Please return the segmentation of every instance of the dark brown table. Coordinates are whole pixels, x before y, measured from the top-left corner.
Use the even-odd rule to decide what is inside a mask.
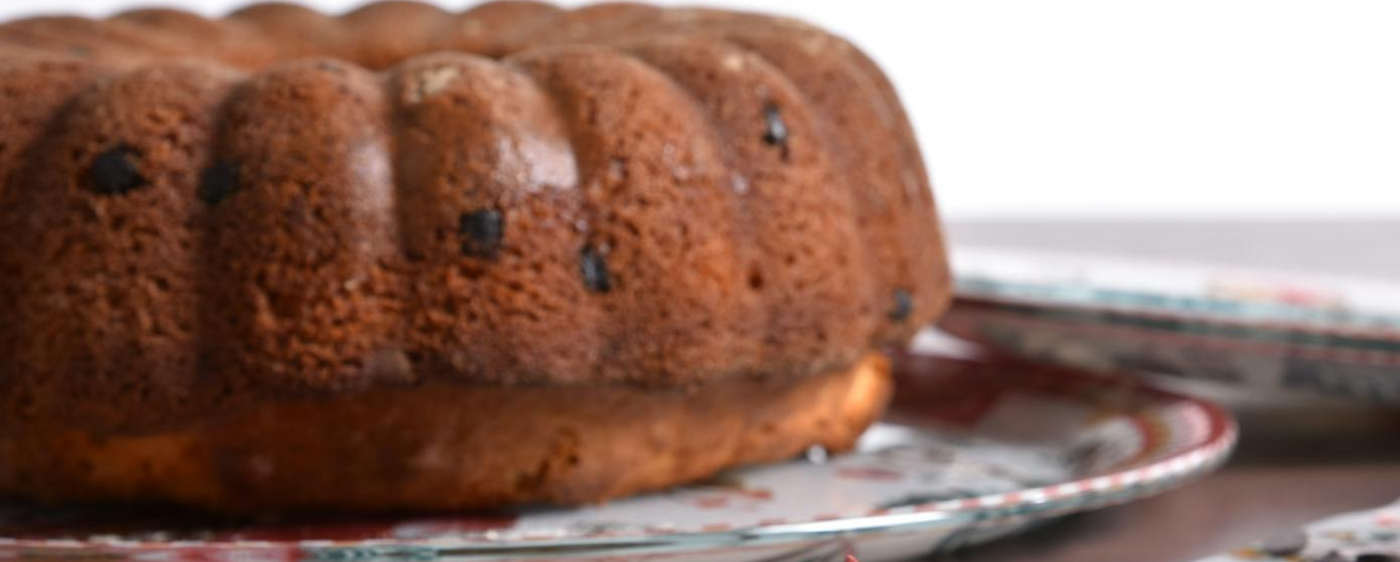
[[[982,562],[1035,560],[1040,561],[1182,562],[1237,548],[1270,534],[1286,531],[1329,515],[1380,506],[1400,498],[1400,409],[1295,395],[1266,393],[1160,379],[1163,384],[1216,399],[1234,410],[1241,427],[1241,441],[1233,459],[1218,472],[1192,484],[1143,501],[1067,518],[1014,538],[931,559]],[[948,225],[951,243],[1203,261],[1363,276],[1400,281],[1400,260],[1390,248],[1400,237],[1400,220],[1336,222],[1180,222],[1158,221],[1077,222],[967,222]]]

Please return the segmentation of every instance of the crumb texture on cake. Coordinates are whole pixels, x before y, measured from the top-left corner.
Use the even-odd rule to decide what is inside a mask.
[[[926,172],[909,123],[890,83],[870,59],[844,40],[797,21],[755,14],[617,3],[567,10],[531,1],[490,2],[456,14],[415,2],[391,1],[335,17],[288,4],[258,4],[216,20],[167,9],[136,10],[104,19],[41,17],[0,24],[0,301],[0,416],[14,423],[151,432],[262,407],[264,399],[336,395],[448,381],[488,386],[630,385],[670,391],[732,380],[784,381],[851,368],[867,350],[901,343],[944,309],[950,280]]]
[[[161,433],[116,437],[68,428],[42,427],[0,432],[0,493],[21,493],[47,502],[102,501],[169,501],[227,513],[308,510],[468,509],[541,502],[567,505],[596,502],[700,479],[727,467],[788,459],[815,445],[836,452],[848,450],[889,401],[892,385],[887,358],[871,353],[850,369],[794,379],[729,379],[688,391],[600,385],[577,389],[556,385],[519,388],[439,382],[372,393],[343,393],[327,398],[269,401],[218,421]],[[323,425],[332,420],[336,431],[326,431]]]

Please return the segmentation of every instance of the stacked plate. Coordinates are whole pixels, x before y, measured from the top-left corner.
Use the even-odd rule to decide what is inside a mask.
[[[1005,354],[1096,371],[1138,371],[1207,379],[1252,387],[1312,392],[1389,402],[1400,402],[1400,286],[1361,280],[1218,267],[968,248],[959,248],[953,253],[959,298],[941,326],[949,332]]]

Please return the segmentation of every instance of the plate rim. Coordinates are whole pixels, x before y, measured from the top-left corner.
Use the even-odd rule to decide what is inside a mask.
[[[1241,329],[1252,333],[1247,335],[1235,336],[1219,334],[1194,334],[1199,336],[1222,340],[1286,344],[1258,336],[1269,334],[1278,335],[1296,334],[1328,337],[1351,340],[1355,343],[1388,345],[1394,348],[1381,351],[1388,353],[1400,353],[1400,329],[1366,328],[1332,324],[1314,324],[1284,321],[1270,321],[1229,318],[1169,308],[1134,307],[1092,302],[1075,302],[1014,296],[960,288],[953,300],[953,306],[975,306],[999,309],[1022,309],[1044,314],[1066,312],[1084,316],[1083,320],[1089,321],[1089,316],[1117,316],[1155,321],[1170,321],[1186,326]],[[1137,327],[1137,329],[1167,332],[1183,332],[1187,329],[1156,329],[1148,327]],[[936,323],[941,326],[947,320],[946,315]]]
[[[1190,404],[1203,413],[1208,427],[1204,438],[1193,446],[1153,461],[1055,484],[1002,493],[867,511],[859,514],[825,514],[794,520],[773,520],[745,526],[711,525],[697,531],[654,529],[607,532],[562,538],[556,534],[514,535],[505,540],[488,532],[480,535],[414,539],[388,538],[356,540],[191,540],[159,541],[101,537],[82,539],[20,539],[0,536],[0,560],[14,554],[54,555],[63,552],[134,554],[145,552],[192,552],[247,553],[266,559],[273,556],[299,559],[371,554],[383,557],[477,558],[510,559],[536,556],[627,555],[796,544],[874,534],[904,534],[943,528],[951,532],[970,525],[1014,521],[1073,513],[1140,499],[1206,475],[1226,461],[1238,441],[1238,424],[1225,408],[1208,400],[1170,391],[1142,381],[1002,357],[971,360],[908,352],[905,358],[927,358],[964,363],[980,363],[992,368],[1013,368],[1060,377],[1105,382],[1140,395],[1150,395]]]
[[[1261,324],[1233,323],[1226,321],[1206,321],[1161,315],[1160,319],[1178,322],[1179,326],[1172,328],[1122,324],[1105,320],[1111,316],[1136,317],[1150,317],[1148,313],[1092,307],[1084,307],[1055,303],[1018,302],[1006,299],[959,295],[950,309],[939,321],[937,327],[966,340],[981,344],[987,343],[977,330],[967,328],[964,317],[1010,318],[1034,323],[1041,326],[1126,337],[1137,340],[1170,338],[1184,347],[1213,348],[1248,351],[1281,358],[1303,356],[1351,364],[1386,366],[1400,366],[1400,340],[1369,340],[1391,346],[1395,349],[1369,349],[1316,342],[1292,342],[1256,336],[1265,332],[1277,334],[1291,333],[1330,336],[1341,335],[1312,330],[1274,330]],[[1257,333],[1245,336],[1229,336],[1198,329],[1213,326],[1228,326],[1250,330]]]
[[[1395,345],[1393,352],[1400,352],[1400,316],[1385,316],[1396,321],[1397,326],[1370,326],[1324,321],[1311,322],[1283,319],[1232,317],[1182,307],[1120,304],[1095,297],[1110,291],[1102,287],[1067,288],[1045,283],[998,280],[980,272],[970,274],[954,271],[955,301],[993,306],[1023,307],[1051,311],[1072,311],[1084,313],[1112,314],[1156,320],[1167,320],[1200,326],[1237,328],[1260,332],[1285,333],[1327,336]],[[1110,264],[1121,267],[1129,264],[1164,268],[1200,274],[1246,271],[1284,279],[1312,280],[1318,276],[1299,271],[1252,268],[1241,269],[1207,263],[1159,259],[1010,249],[1000,247],[971,245],[957,247],[955,253],[978,255],[1018,261],[1047,260],[1085,264]],[[1059,294],[1088,293],[1088,298],[1062,298],[1026,295],[1010,289],[1009,285],[1024,285]],[[1348,283],[1381,283],[1376,281],[1338,277],[1326,280],[1344,285]],[[1221,339],[1257,341],[1261,338],[1212,335]],[[1176,298],[1180,296],[1138,290],[1141,295]]]

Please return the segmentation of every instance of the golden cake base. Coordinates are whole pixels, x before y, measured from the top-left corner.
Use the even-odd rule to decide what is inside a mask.
[[[54,502],[87,501],[173,502],[219,511],[469,509],[537,502],[572,504],[595,502],[698,480],[729,467],[787,459],[816,444],[834,451],[847,450],[885,408],[892,390],[888,359],[872,352],[849,370],[793,380],[767,381],[731,379],[677,391],[620,386],[498,386],[440,383],[269,403],[181,430],[140,436],[103,436],[77,430],[36,427],[0,427],[0,493]]]

